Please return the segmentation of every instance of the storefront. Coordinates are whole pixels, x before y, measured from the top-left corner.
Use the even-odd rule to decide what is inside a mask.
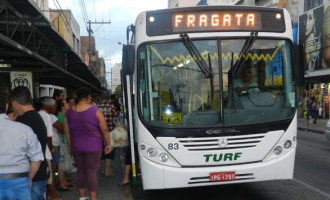
[[[329,108],[329,103],[330,97],[329,93],[330,91],[329,86],[330,88],[330,83],[319,83],[313,84],[310,82],[306,84],[306,87],[304,95],[304,105],[303,103],[305,113],[303,114],[306,115],[307,113],[307,100],[311,98],[311,97],[315,97],[315,100],[316,98],[318,104],[319,112],[318,111],[319,118],[329,118],[330,111]],[[307,90],[308,86],[313,86],[308,88]]]
[[[330,3],[326,3],[306,11],[299,16],[299,43],[304,45],[304,59],[305,83],[304,98],[303,109],[305,114],[307,109],[306,102],[309,98],[314,97],[317,99],[319,107],[319,117],[324,118],[329,118],[329,114],[330,84]]]

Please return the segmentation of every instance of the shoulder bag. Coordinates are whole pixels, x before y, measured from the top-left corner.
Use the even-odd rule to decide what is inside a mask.
[[[76,113],[77,117],[82,125],[90,132],[95,136],[103,140],[104,140],[103,136],[100,136],[100,135],[96,133],[92,130],[89,128],[88,127],[82,119],[77,111],[76,112],[76,107],[74,107],[75,109],[72,110]]]

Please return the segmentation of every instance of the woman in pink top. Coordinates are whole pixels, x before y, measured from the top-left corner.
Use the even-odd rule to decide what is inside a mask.
[[[68,150],[72,152],[77,168],[78,175],[77,182],[79,192],[80,200],[85,200],[85,188],[88,187],[89,191],[89,200],[95,200],[97,187],[97,175],[98,165],[102,154],[103,138],[106,145],[104,151],[106,155],[111,152],[110,139],[107,126],[102,112],[95,106],[91,106],[91,93],[89,89],[82,87],[77,90],[77,104],[66,112],[66,116],[64,120],[64,130],[68,146]]]

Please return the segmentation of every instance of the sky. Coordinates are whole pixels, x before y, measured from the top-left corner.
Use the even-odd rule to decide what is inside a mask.
[[[70,9],[80,26],[80,36],[88,36],[88,34],[84,20],[81,7],[81,2],[84,2],[87,13],[88,19],[94,22],[102,22],[100,21],[109,22],[110,19],[111,24],[96,25],[92,25],[93,35],[96,41],[96,48],[99,52],[99,57],[105,58],[106,64],[106,72],[109,72],[111,67],[116,63],[120,63],[121,61],[122,45],[117,43],[126,43],[126,29],[130,24],[134,24],[136,18],[141,11],[160,9],[164,9],[168,7],[168,0],[49,0],[49,7],[55,9]],[[108,85],[110,85],[110,74],[107,73],[107,77]]]

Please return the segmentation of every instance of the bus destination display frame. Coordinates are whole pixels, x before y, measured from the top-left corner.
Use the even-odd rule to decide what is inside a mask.
[[[224,7],[212,7],[208,9],[201,9],[199,7],[191,9],[184,8],[172,10],[165,10],[151,11],[146,13],[146,32],[148,36],[156,36],[186,33],[214,32],[235,31],[243,31],[274,32],[285,32],[284,14],[282,10],[274,8],[275,9],[254,9],[252,10],[248,9]]]

